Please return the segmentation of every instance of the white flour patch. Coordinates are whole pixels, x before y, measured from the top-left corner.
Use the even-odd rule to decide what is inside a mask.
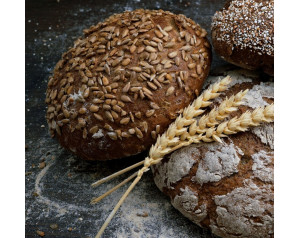
[[[240,159],[236,152],[236,149],[233,143],[228,144],[224,143],[225,144],[221,144],[214,142],[216,143],[211,143],[206,147],[209,149],[203,157],[203,158],[199,163],[197,171],[195,177],[192,178],[192,180],[198,183],[202,186],[204,183],[221,181],[219,180],[234,173],[238,172],[237,168],[240,161]],[[206,146],[205,144],[202,146]]]

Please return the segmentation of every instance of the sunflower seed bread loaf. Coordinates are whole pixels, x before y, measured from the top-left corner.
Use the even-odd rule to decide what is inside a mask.
[[[170,197],[172,205],[189,219],[201,227],[210,229],[213,234],[226,238],[257,237],[264,238],[273,236],[273,227],[274,217],[273,213],[274,193],[273,173],[274,173],[273,123],[253,128],[246,132],[236,134],[222,139],[223,143],[204,143],[196,144],[180,149],[163,159],[161,163],[152,167],[155,182],[159,189]],[[244,105],[234,114],[239,115],[247,110],[252,110],[259,106],[263,106],[273,103],[273,82],[261,82],[257,79],[253,79],[236,72],[231,72],[231,77],[236,80],[234,84],[222,97],[229,96],[242,90],[249,89]],[[214,82],[219,77],[209,77],[208,83]],[[219,104],[218,99],[213,105]]]
[[[215,13],[212,23],[212,41],[214,49],[223,59],[231,63],[246,69],[254,70],[259,69],[270,75],[274,74],[274,0],[232,0],[227,2],[222,10]]]
[[[81,157],[88,160],[104,160],[120,158],[136,154],[150,147],[155,141],[158,134],[163,132],[176,117],[199,93],[210,69],[211,59],[211,52],[210,45],[206,37],[206,31],[189,18],[160,10],[139,10],[113,15],[104,21],[84,31],[85,35],[74,42],[74,46],[62,55],[62,59],[58,62],[49,81],[46,96],[46,103],[48,104],[47,119],[51,135],[57,137],[61,145]]]

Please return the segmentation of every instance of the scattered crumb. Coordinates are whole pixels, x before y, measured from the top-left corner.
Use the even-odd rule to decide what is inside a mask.
[[[38,197],[40,195],[36,192],[33,192],[33,196]]]
[[[45,126],[46,125],[41,125],[41,128],[44,128]]]
[[[68,231],[72,231],[72,228],[70,227],[69,226]]]
[[[39,169],[43,169],[46,165],[46,162],[42,161],[44,162],[39,163]]]
[[[25,172],[25,176],[31,175],[32,173],[30,170],[29,172]]]
[[[39,236],[44,237],[45,235],[46,234],[42,231],[37,230],[36,232]]]
[[[71,178],[72,176],[72,174],[70,173],[68,173],[68,177]]]
[[[55,160],[55,156],[52,156],[51,159],[54,160]]]
[[[50,224],[50,228],[54,230],[58,229],[58,225],[56,224]]]
[[[33,165],[30,167],[35,168],[35,164],[31,164]]]
[[[144,213],[137,213],[136,215],[140,217],[148,217],[148,213],[146,212],[142,212]]]

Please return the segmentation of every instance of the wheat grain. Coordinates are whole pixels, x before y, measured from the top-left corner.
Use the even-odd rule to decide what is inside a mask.
[[[258,126],[263,123],[268,123],[274,121],[274,103],[265,107],[260,107],[254,110],[253,112],[247,111],[239,117],[235,117],[227,121],[221,123],[216,127],[206,128],[204,133],[189,136],[188,139],[190,143],[199,143],[200,141],[209,142],[215,141],[223,143],[220,138],[228,135],[235,134],[239,132],[249,131],[250,127]]]

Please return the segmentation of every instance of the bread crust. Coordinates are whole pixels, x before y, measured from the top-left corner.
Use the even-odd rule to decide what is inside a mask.
[[[273,228],[274,216],[273,212],[274,194],[274,186],[273,175],[274,171],[273,122],[252,129],[246,132],[236,134],[222,140],[223,144],[215,142],[211,143],[203,143],[189,146],[174,152],[168,156],[159,164],[152,167],[155,182],[159,189],[170,197],[172,205],[193,222],[202,227],[208,228],[216,235],[227,238],[246,237],[273,237]],[[234,85],[222,95],[223,99],[242,90],[249,89],[248,95],[245,99],[245,103],[233,116],[237,116],[248,110],[254,110],[255,107],[267,105],[274,102],[273,82],[262,82],[258,79],[251,79],[240,74],[233,74],[232,77],[237,79]],[[220,102],[217,99],[211,107],[217,106]],[[210,76],[208,83],[214,82]]]
[[[162,133],[177,116],[199,93],[210,69],[211,59],[211,52],[210,45],[206,37],[206,31],[190,19],[182,15],[175,15],[170,12],[138,9],[134,11],[113,15],[103,22],[84,31],[85,35],[74,42],[74,46],[65,53],[57,64],[49,81],[46,96],[46,103],[48,104],[47,119],[51,135],[56,136],[61,145],[82,158],[89,160],[105,160],[125,157],[136,154],[149,148],[155,141],[157,135]]]
[[[214,49],[224,60],[243,68],[253,70],[259,69],[270,75],[274,75],[274,0],[232,0],[227,2],[222,10],[215,13],[212,24],[212,41]]]

